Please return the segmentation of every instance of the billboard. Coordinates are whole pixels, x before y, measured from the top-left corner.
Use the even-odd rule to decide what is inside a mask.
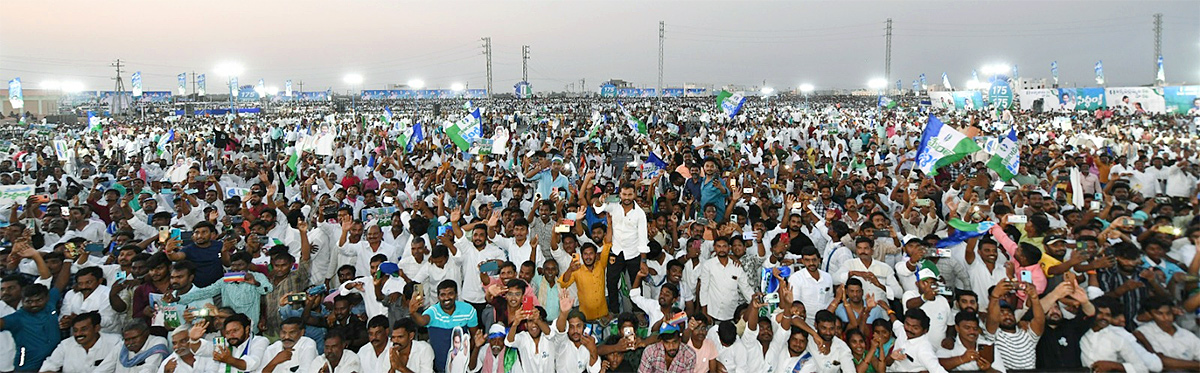
[[[1105,103],[1108,108],[1132,111],[1142,110],[1153,113],[1165,113],[1166,107],[1163,90],[1159,88],[1145,87],[1112,87],[1110,88],[1105,88]]]
[[[1035,101],[1039,99],[1043,100],[1043,110],[1048,111],[1060,110],[1062,107],[1057,96],[1058,89],[1028,89],[1020,92],[1019,99],[1020,108],[1023,110],[1031,110]]]
[[[160,103],[169,102],[172,96],[172,92],[168,91],[144,91],[138,101],[143,102]]]
[[[1059,97],[1059,102],[1062,107],[1068,109],[1093,111],[1105,107],[1105,88],[1060,88],[1058,93]]]
[[[1200,116],[1200,86],[1172,86],[1163,88],[1163,93],[1165,104],[1165,111],[1176,114],[1196,115]]]

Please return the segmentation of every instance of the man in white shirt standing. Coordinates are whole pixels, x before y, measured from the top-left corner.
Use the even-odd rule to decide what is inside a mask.
[[[834,313],[828,310],[822,309],[815,313],[817,337],[808,346],[807,351],[812,354],[818,372],[825,373],[841,372],[846,373],[856,373],[856,368],[851,349],[841,338],[837,337],[838,332],[836,326],[838,321]]]
[[[212,358],[216,363],[218,370],[233,373],[256,372],[261,368],[269,341],[264,337],[252,335],[250,331],[251,322],[248,316],[238,313],[227,318],[221,330],[225,343],[218,347],[211,341],[204,339],[208,321],[195,322],[189,332],[189,347],[199,357]]]
[[[881,261],[874,260],[874,247],[875,241],[866,237],[860,237],[855,240],[855,253],[857,257],[846,262],[842,267],[840,272],[836,274],[834,283],[838,285],[844,285],[849,277],[857,277],[862,280],[864,293],[872,295],[875,300],[887,300],[894,299],[899,293],[901,288],[895,277],[893,268]]]
[[[294,372],[304,365],[312,362],[316,357],[316,342],[304,335],[305,327],[303,321],[296,316],[282,321],[280,325],[279,340],[269,346],[263,356],[271,359],[261,368],[260,373],[288,372]]]
[[[433,349],[428,342],[416,340],[417,325],[411,318],[401,318],[394,323],[390,335],[389,360],[391,372],[400,373],[434,373],[434,362],[435,354]]]
[[[120,349],[121,337],[115,334],[100,333],[101,316],[95,311],[78,315],[72,321],[72,338],[62,340],[54,351],[43,363],[39,371],[46,372],[80,373],[101,372],[110,372],[117,360],[111,358]]]
[[[911,309],[905,313],[905,320],[901,322],[893,317],[893,332],[896,337],[890,357],[894,360],[892,364],[888,366],[888,371],[907,372],[927,371],[931,373],[946,373],[935,354],[932,342],[928,337],[927,332],[930,326],[930,318],[920,309]]]
[[[834,293],[832,276],[818,268],[821,260],[815,247],[803,247],[800,251],[801,258],[800,262],[804,265],[804,270],[794,272],[789,276],[788,280],[793,292],[793,299],[802,301],[807,312],[807,321],[811,326],[818,311],[827,309],[833,300]]]
[[[714,250],[715,256],[702,263],[699,272],[700,303],[703,312],[718,321],[728,321],[733,319],[734,312],[739,303],[737,294],[741,293],[742,299],[749,299],[755,293],[749,286],[747,275],[742,267],[730,257],[730,246],[728,237],[719,237],[714,240]]]
[[[1175,325],[1174,305],[1171,301],[1156,297],[1147,300],[1144,307],[1152,318],[1152,322],[1146,323],[1137,328],[1135,335],[1144,342],[1145,347],[1157,353],[1162,362],[1164,371],[1196,370],[1200,368],[1200,338],[1191,332]]]
[[[930,319],[930,325],[927,339],[939,343],[943,340],[947,326],[950,322],[951,308],[948,301],[943,297],[938,295],[938,277],[931,268],[921,268],[916,275],[916,290],[904,292],[903,298],[905,309],[922,309]],[[901,262],[898,266],[903,265]]]
[[[115,322],[116,316],[109,301],[109,287],[99,283],[105,278],[102,269],[98,267],[87,267],[78,271],[73,289],[65,294],[60,312],[60,318],[66,321],[78,314],[93,311],[98,312],[102,319],[100,327],[102,332],[106,333],[117,334],[121,333],[120,326]]]
[[[649,239],[646,213],[634,201],[637,196],[635,184],[629,183],[623,183],[620,188],[619,196],[620,200],[619,204],[609,203],[598,209],[597,213],[608,212],[612,219],[613,242],[609,265],[606,271],[606,279],[607,293],[611,295],[607,298],[608,308],[612,313],[619,313],[621,301],[629,296],[619,291],[620,275],[624,272],[630,279],[634,278],[640,267],[645,254],[649,252]],[[600,197],[607,198],[607,193]]]
[[[1116,298],[1104,296],[1093,301],[1096,312],[1091,329],[1085,333],[1080,342],[1080,348],[1082,352],[1081,360],[1084,366],[1089,367],[1095,371],[1118,371],[1144,373],[1149,371],[1146,364],[1139,355],[1133,343],[1113,331],[1118,327],[1112,325],[1113,318],[1123,313],[1123,308]]]
[[[517,349],[521,357],[523,370],[528,373],[553,373],[555,369],[555,360],[557,356],[557,345],[551,341],[550,336],[543,334],[543,330],[550,331],[550,327],[545,320],[545,310],[536,309],[520,311],[509,327],[504,342],[507,347]],[[518,326],[525,325],[525,331],[518,331]]]

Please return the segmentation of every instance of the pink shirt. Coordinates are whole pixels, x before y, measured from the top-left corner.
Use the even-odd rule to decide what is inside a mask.
[[[1035,286],[1039,294],[1044,292],[1047,286],[1047,279],[1045,273],[1040,265],[1040,261],[1028,266],[1021,266],[1019,262],[1015,259],[1015,253],[1018,248],[1018,244],[1010,239],[998,223],[992,227],[989,232],[1005,251],[1010,259],[1009,259],[1015,269],[1015,273],[1019,273],[1024,270],[1031,272],[1032,282]],[[1024,298],[1024,292],[1018,292],[1019,297]],[[1019,274],[1014,276],[1019,279]]]

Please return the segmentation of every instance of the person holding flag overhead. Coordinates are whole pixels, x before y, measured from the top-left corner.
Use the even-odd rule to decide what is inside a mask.
[[[935,115],[930,115],[927,126],[922,133],[916,156],[917,168],[927,175],[936,175],[937,168],[956,162],[964,157],[981,149],[974,141],[953,128],[943,124]]]

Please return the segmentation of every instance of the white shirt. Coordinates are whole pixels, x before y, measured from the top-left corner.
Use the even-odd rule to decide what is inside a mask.
[[[620,203],[608,203],[597,212],[608,212],[612,218],[613,242],[611,256],[618,258],[629,259],[649,252],[649,238],[647,226],[647,220],[644,210],[635,202],[627,214]]]
[[[1121,363],[1124,367],[1125,372],[1145,373],[1149,371],[1146,365],[1138,355],[1131,343],[1115,333],[1114,329],[1119,328],[1111,325],[1098,331],[1090,330],[1085,333],[1080,342],[1080,347],[1082,351],[1081,361],[1086,368],[1098,361],[1110,361]]]
[[[520,267],[525,261],[529,261],[531,255],[536,255],[534,259],[538,268],[540,269],[546,258],[539,251],[535,253],[536,250],[531,246],[532,240],[532,236],[527,236],[524,242],[518,245],[515,237],[498,237],[493,240],[493,243],[507,254],[507,259]]]
[[[835,337],[830,346],[829,354],[821,354],[818,345],[811,338],[821,338],[818,336],[810,336],[810,340],[806,351],[812,355],[812,361],[816,363],[816,372],[823,373],[832,373],[836,372],[849,373],[853,373],[857,372],[853,357],[852,351],[842,339]]]
[[[73,338],[67,338],[62,340],[51,354],[44,361],[39,371],[74,373],[111,372],[117,362],[117,357],[123,345],[123,340],[120,335],[104,333],[100,333],[99,337],[91,349],[85,349]]]
[[[894,361],[892,365],[888,366],[888,371],[907,372],[927,371],[931,373],[945,373],[946,371],[940,364],[930,340],[927,334],[914,339],[908,339],[902,322],[897,320],[893,324],[893,333],[897,337],[892,351],[899,351],[907,355],[908,359],[901,359]]]
[[[434,350],[428,342],[423,341],[413,340],[411,346],[407,362],[405,367],[417,373],[432,373],[434,370]],[[390,349],[393,346],[389,346],[389,351],[385,351],[383,362],[388,364],[387,368],[390,372]],[[363,347],[369,347],[369,344]]]
[[[362,369],[360,373],[373,372],[390,372],[391,368],[390,359],[390,351],[392,347],[392,343],[388,342],[380,354],[376,355],[374,346],[369,343],[362,346],[358,352],[359,363]]]
[[[630,301],[647,315],[649,321],[648,325],[652,326],[663,319],[664,315],[657,300],[645,297],[642,295],[643,289],[649,287],[645,283],[643,286],[638,288],[630,289],[629,293]]]
[[[363,300],[363,304],[366,310],[368,317],[373,317],[387,314],[387,308],[376,298],[375,284],[372,277],[361,277],[348,281],[337,288],[344,295],[356,293],[361,293]],[[354,287],[354,284],[362,284],[363,290],[361,291]]]
[[[483,285],[478,275],[479,271],[479,266],[482,262],[490,260],[505,260],[505,253],[495,245],[490,243],[486,244],[483,250],[477,250],[466,235],[454,242],[458,252],[454,256],[458,258],[461,266],[461,273],[470,275],[463,275],[462,284],[459,289],[460,299],[465,302],[478,304],[485,302]]]
[[[939,345],[945,336],[946,330],[948,325],[952,324],[952,311],[948,301],[942,296],[936,294],[933,300],[923,300],[923,304],[918,308],[926,313],[930,320],[930,327],[926,334],[926,340],[935,342]],[[902,303],[906,309],[908,300],[922,296],[916,291],[908,291],[903,294]]]
[[[140,364],[127,368],[120,364],[119,357],[124,345],[120,345],[115,348],[116,351],[109,356],[113,360],[112,367],[114,368],[113,372],[120,373],[147,373],[156,372],[162,361],[164,356],[160,354],[155,354],[148,357]],[[165,338],[156,336],[148,336],[139,352],[144,351],[154,346],[158,345],[169,346],[169,342]],[[129,356],[137,355],[135,352],[130,351]],[[100,373],[103,370],[95,370]]]
[[[884,285],[884,289],[881,289],[874,284],[864,279],[860,279],[863,284],[864,294],[873,294],[875,299],[879,300],[890,299],[894,299],[898,294],[902,294],[900,290],[901,288],[895,278],[893,269],[884,262],[877,260],[872,260],[869,267],[864,264],[861,259],[856,257],[844,263],[840,271],[834,277],[834,283],[838,285],[844,285],[849,277],[849,272],[854,271],[863,271],[870,272],[876,276],[880,283]]]
[[[960,356],[966,352],[966,348],[962,343],[960,339],[955,338],[955,343],[953,349],[945,349],[940,347],[940,342],[937,348],[937,356],[939,359],[946,358],[952,358]],[[957,371],[974,371],[979,370],[977,362],[973,360],[956,367],[950,370]],[[994,353],[994,360],[991,364],[991,368],[1004,373],[1007,369],[1004,367],[1003,360],[999,353]],[[980,347],[986,345],[991,345],[991,343],[984,340],[983,338],[979,338],[976,343]]]
[[[302,336],[296,342],[292,349],[292,357],[288,360],[276,365],[273,372],[280,373],[298,371],[300,367],[316,359],[317,354],[316,349],[317,349],[316,342],[308,337]],[[261,372],[284,348],[282,340],[275,342],[268,346],[263,355],[263,362],[256,372]]]
[[[223,363],[217,363],[217,370],[223,372],[227,370],[231,373],[236,372],[256,372],[267,362],[275,356],[268,357],[264,356],[269,343],[267,338],[259,336],[251,336],[239,346],[230,346],[228,350],[232,356],[245,362],[246,370],[241,370]],[[197,358],[201,357],[212,358],[213,354],[214,346],[210,340],[206,339],[202,339],[199,347],[196,352]]]
[[[555,359],[558,355],[557,344],[551,341],[552,336],[544,333],[536,343],[527,331],[522,331],[517,334],[512,342],[505,338],[505,345],[511,348],[516,348],[521,358],[521,364],[525,372],[530,373],[551,373],[555,372]],[[583,336],[587,339],[591,336]],[[550,332],[553,333],[553,327]]]
[[[173,353],[160,364],[156,373],[165,373],[167,364],[171,361],[176,361],[174,373],[225,373],[223,372],[217,372],[217,363],[210,358],[205,358],[194,355],[194,361],[192,365],[188,365],[177,353]]]
[[[582,343],[578,346],[571,342],[565,330],[559,330],[557,324],[550,326],[554,331],[552,342],[556,340],[559,346],[557,348],[560,353],[556,356],[555,367],[555,371],[559,373],[599,373],[601,369],[601,358],[597,356],[594,362],[591,361],[591,353]],[[586,335],[581,338],[592,338]]]
[[[1165,332],[1154,322],[1149,322],[1138,327],[1137,331],[1141,333],[1157,353],[1160,353],[1167,357],[1182,360],[1195,361],[1200,360],[1200,339],[1195,334],[1176,325],[1174,334],[1172,335]]]
[[[707,307],[708,314],[714,318],[723,321],[732,319],[736,308],[739,304],[739,300],[736,294],[740,293],[746,300],[755,293],[749,286],[747,275],[742,267],[731,259],[727,258],[727,264],[721,265],[719,257],[714,257],[702,263],[699,268],[700,292],[700,304]]]
[[[821,270],[828,273],[833,274],[839,273],[844,264],[849,260],[854,259],[853,249],[847,247],[839,241],[831,241],[822,254],[823,262],[821,266]]]
[[[833,300],[834,293],[832,276],[825,272],[818,270],[819,279],[814,279],[811,274],[806,268],[801,270],[794,272],[788,277],[788,282],[791,286],[793,299],[801,301],[804,305],[807,316],[807,322],[811,325],[815,320],[815,314],[820,310],[826,309]]]
[[[60,318],[69,315],[77,315],[88,312],[97,311],[101,317],[101,331],[105,333],[120,334],[122,331],[116,321],[117,317],[109,301],[109,287],[104,285],[98,285],[94,291],[86,297],[80,292],[73,290],[67,292],[63,299],[62,306],[60,313]]]
[[[364,239],[356,243],[348,243],[342,247],[342,250],[349,253],[353,253],[355,257],[354,263],[357,274],[370,275],[370,264],[371,258],[378,254],[382,254],[386,256],[386,262],[394,262],[399,255],[398,249],[394,246],[385,242],[381,241],[378,250],[372,250],[370,243]]]
[[[330,373],[365,373],[361,368],[359,359],[356,353],[348,349],[344,349],[340,360],[335,368],[329,370]],[[323,368],[330,366],[327,355],[320,355],[311,364],[307,365],[307,369],[302,373],[318,373]]]

